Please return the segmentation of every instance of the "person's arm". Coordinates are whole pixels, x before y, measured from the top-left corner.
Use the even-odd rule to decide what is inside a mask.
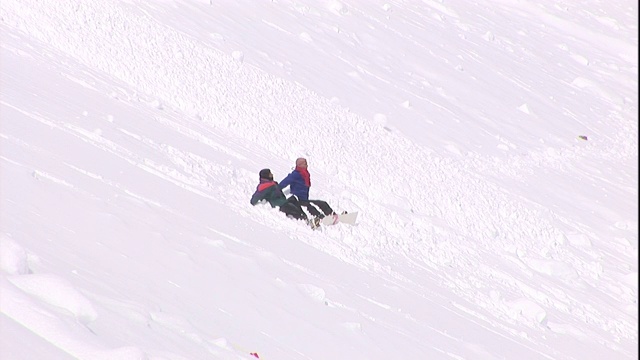
[[[256,206],[255,205],[262,200],[264,200],[266,194],[266,190],[260,191],[259,192],[256,188],[256,192],[253,195],[250,201],[252,205]]]
[[[288,186],[289,186],[294,179],[296,172],[294,172],[296,171],[292,172],[288,175],[281,181],[278,184],[281,190],[283,190]]]

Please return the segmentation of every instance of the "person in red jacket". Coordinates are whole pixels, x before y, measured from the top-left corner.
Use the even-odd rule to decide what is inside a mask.
[[[310,175],[308,168],[307,160],[303,157],[296,159],[295,168],[291,173],[286,176],[283,180],[279,182],[280,189],[284,190],[288,186],[290,186],[290,193],[298,198],[300,204],[306,208],[312,216],[322,218],[328,215],[334,215],[335,213],[326,201],[320,200],[309,200],[309,192],[311,184],[310,179]]]

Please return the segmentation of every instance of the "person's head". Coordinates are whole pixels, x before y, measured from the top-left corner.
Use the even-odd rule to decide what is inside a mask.
[[[270,169],[266,168],[267,169],[262,169],[259,173],[259,175],[260,179],[271,180],[273,180],[273,175]]]
[[[307,161],[306,159],[301,157],[301,158],[296,159],[296,167],[305,168],[307,168]]]

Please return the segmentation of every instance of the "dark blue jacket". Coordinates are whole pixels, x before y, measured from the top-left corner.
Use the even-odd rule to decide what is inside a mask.
[[[282,180],[279,184],[280,189],[284,189],[288,186],[290,186],[290,193],[296,196],[299,200],[303,200],[305,201],[309,199],[309,188],[306,184],[301,174],[296,170],[294,170]]]

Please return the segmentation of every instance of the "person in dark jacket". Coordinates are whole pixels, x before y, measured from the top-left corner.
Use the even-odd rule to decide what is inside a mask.
[[[278,207],[280,211],[284,213],[288,216],[300,220],[309,220],[306,214],[303,210],[297,198],[294,195],[287,199],[277,182],[273,181],[273,175],[270,169],[264,169],[259,172],[260,182],[250,201],[250,203],[254,206],[263,200],[267,201],[272,207]]]
[[[290,193],[298,198],[300,204],[306,208],[312,216],[322,218],[327,215],[333,215],[335,213],[328,203],[322,200],[309,200],[309,191],[311,184],[307,161],[305,158],[297,158],[295,169],[289,174],[279,183],[280,189],[284,190],[288,186],[290,186]],[[321,213],[318,209],[319,207],[322,212]]]

